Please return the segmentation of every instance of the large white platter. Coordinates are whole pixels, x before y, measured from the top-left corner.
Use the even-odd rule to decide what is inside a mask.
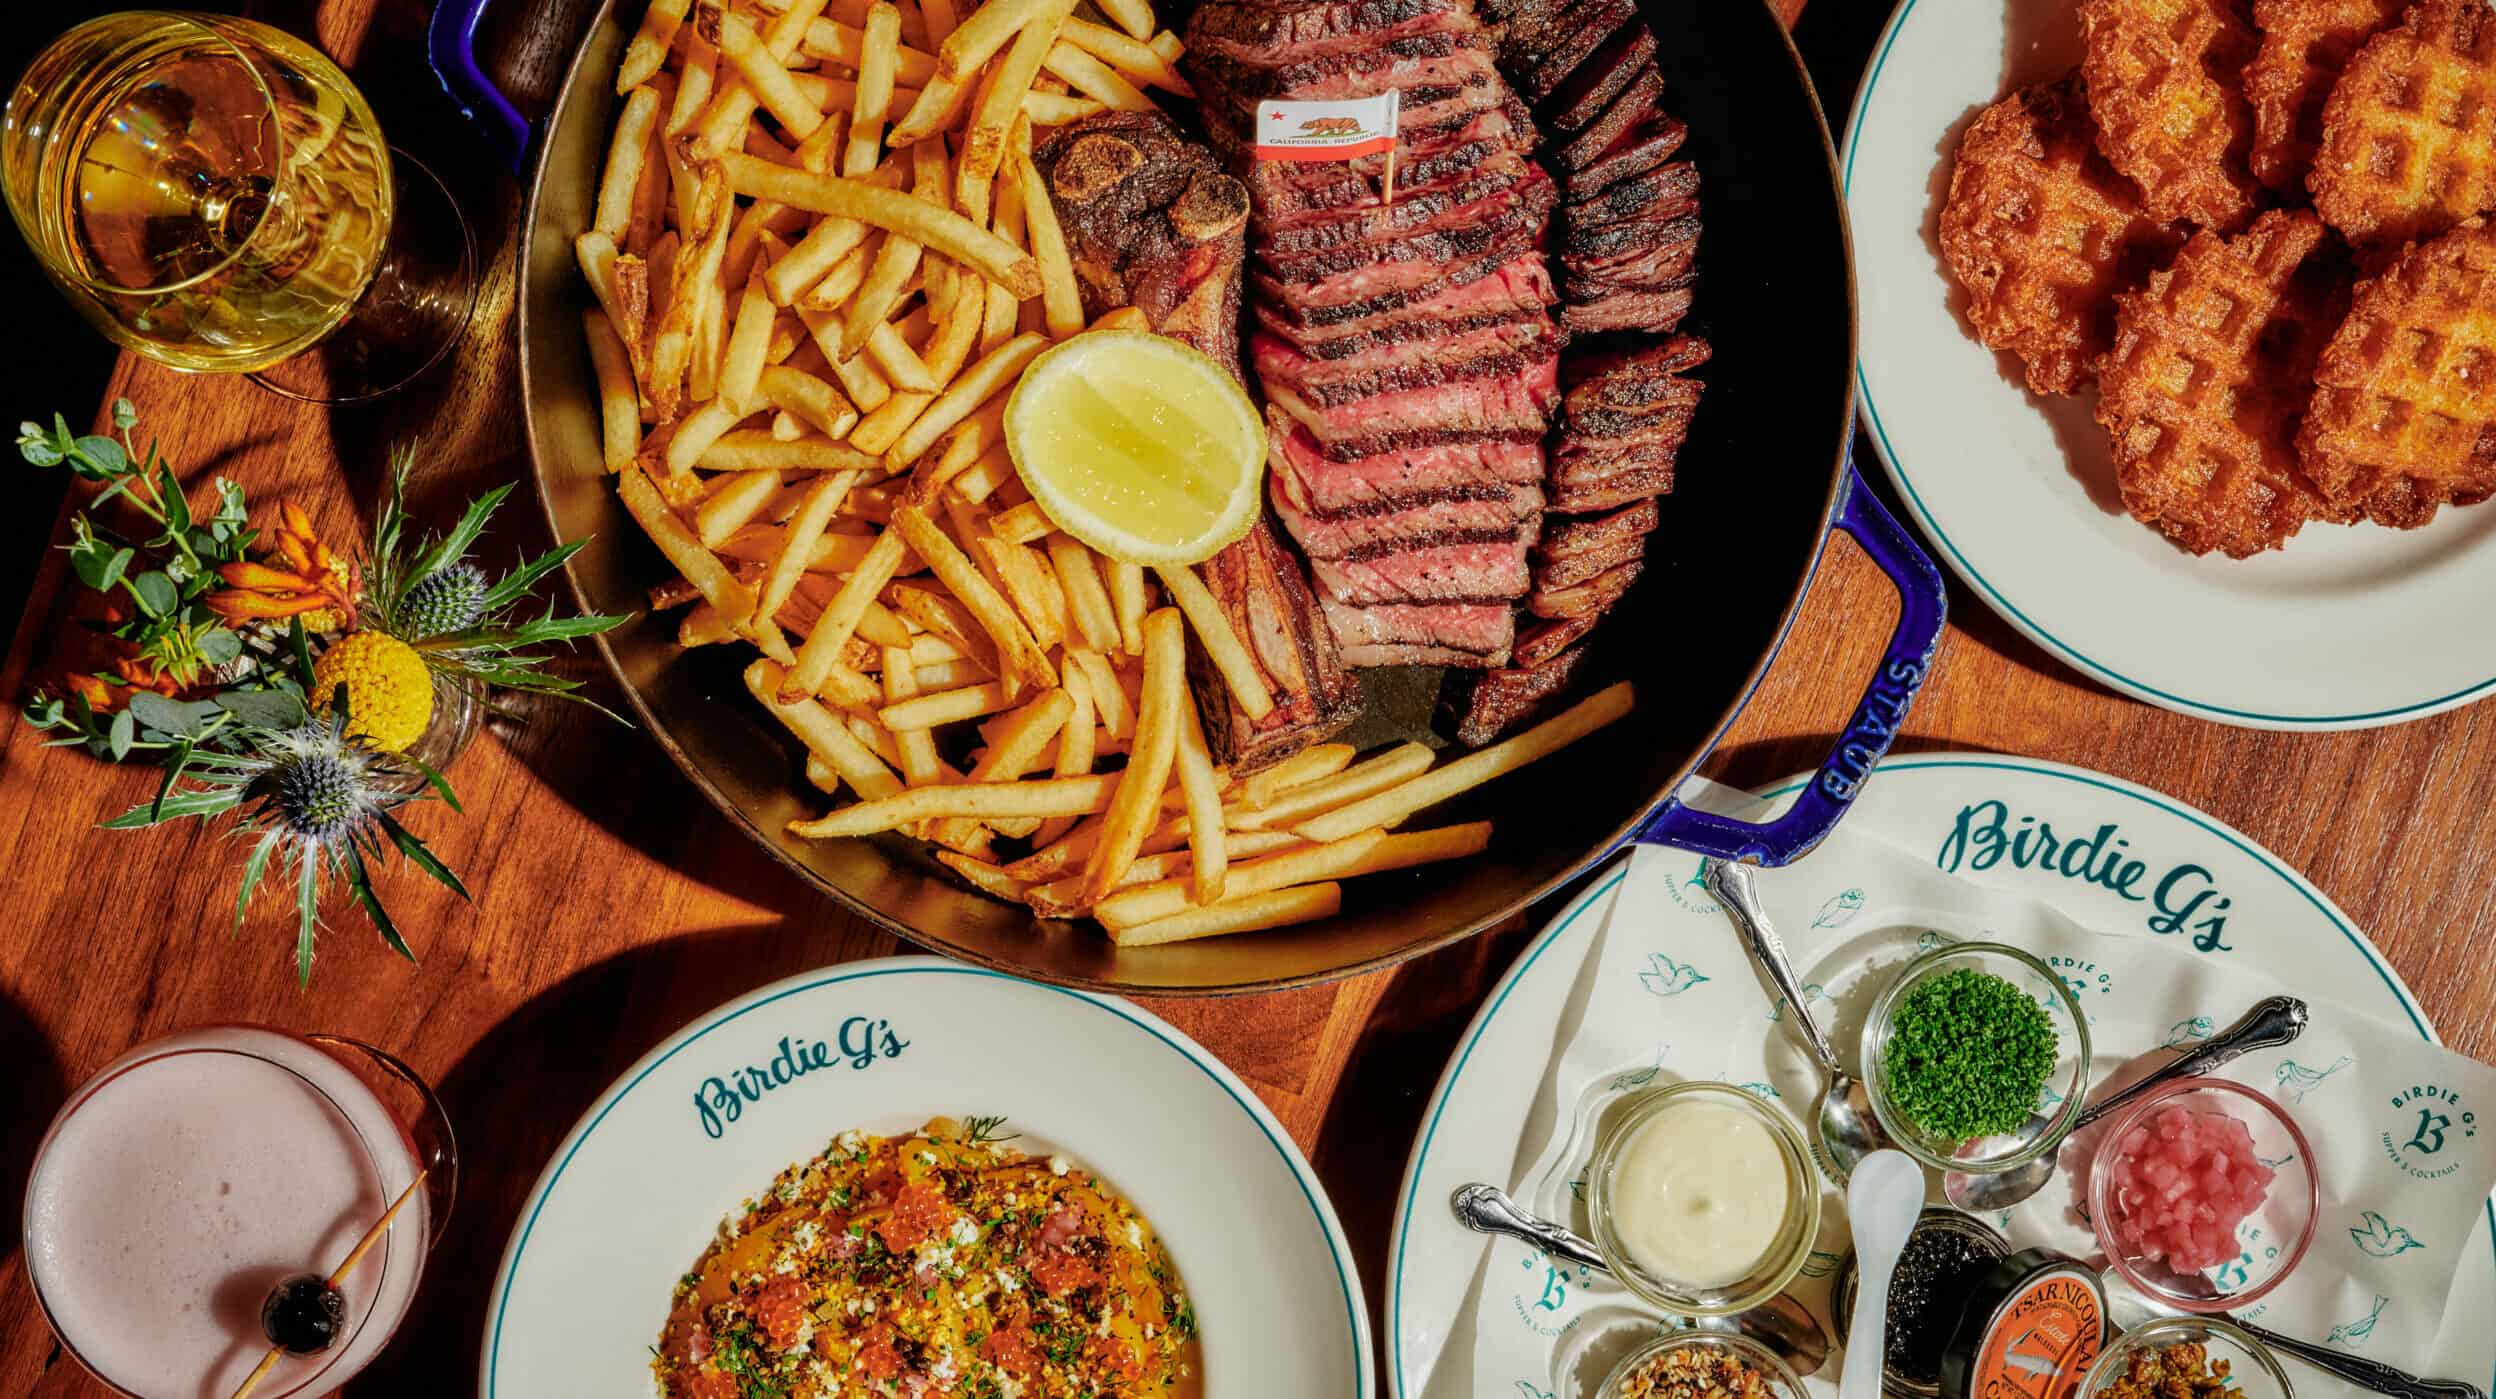
[[[1847,818],[1852,828],[1937,857],[1962,818],[2015,831],[2031,818],[2069,832],[2111,825],[2179,900],[2206,894],[2201,914],[2224,917],[2230,944],[2257,950],[2265,970],[2319,1000],[2330,999],[2435,1041],[2435,1033],[2404,983],[2349,919],[2305,879],[2240,833],[2159,793],[2085,770],[2031,760],[1975,755],[1921,755],[1884,761]],[[1404,1178],[1389,1257],[1385,1316],[1389,1393],[1399,1399],[1451,1399],[1473,1395],[1471,1321],[1487,1240],[1455,1223],[1446,1206],[1451,1191],[1469,1181],[1509,1182],[1541,1077],[1555,1050],[1551,1032],[1625,868],[1616,862],[1531,942],[1463,1036],[1430,1102]],[[2496,1371],[2496,1328],[2452,1320],[2496,1316],[2496,1205],[2476,1228],[2435,1355],[2399,1359],[2418,1372],[2487,1381]],[[2007,859],[1986,870],[1961,869],[1967,878],[2049,899],[2082,921],[2110,929],[2138,927],[2142,907],[2099,885]],[[1690,871],[1675,887],[1678,897],[1707,900],[1695,855],[1676,855]],[[1801,785],[1789,782],[1762,795],[1784,797]]]
[[[497,1274],[480,1364],[482,1399],[605,1399],[653,1392],[648,1363],[677,1279],[696,1259],[728,1212],[845,1129],[904,1133],[936,1115],[1004,1114],[1030,1151],[1062,1151],[1100,1173],[1145,1212],[1167,1244],[1202,1327],[1206,1399],[1257,1399],[1276,1394],[1367,1399],[1374,1369],[1365,1301],[1337,1218],[1303,1156],[1252,1092],[1200,1045],[1128,1002],[1023,981],[935,958],[898,958],[835,967],[767,986],[701,1017],[629,1069],[592,1107],[557,1151],[526,1205]],[[772,1066],[786,1041],[808,1062],[829,1061],[745,1101],[732,1121],[717,1109],[711,1079]]]
[[[2092,387],[2076,398],[2043,400],[2026,391],[2013,357],[1988,350],[1968,335],[1934,232],[1960,134],[1979,112],[2016,86],[2058,78],[2077,64],[2079,39],[2071,0],[1901,0],[1860,87],[1842,162],[1860,284],[1862,418],[1901,496],[1949,565],[2007,621],[2065,662],[2113,688],[2162,706],[2233,724],[2284,729],[2355,729],[2413,719],[2474,700],[2496,686],[2496,506],[2451,510],[2420,531],[2309,525],[2282,550],[2248,561],[2189,557],[2122,512]]]

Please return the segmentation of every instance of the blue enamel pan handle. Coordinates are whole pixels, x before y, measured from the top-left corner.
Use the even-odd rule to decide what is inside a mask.
[[[534,135],[534,127],[480,68],[475,53],[475,36],[492,0],[437,0],[427,31],[427,62],[458,111],[479,128],[514,175],[521,174]]]
[[[1877,761],[1887,753],[1929,671],[1947,614],[1943,576],[1928,555],[1879,500],[1850,461],[1832,527],[1849,533],[1898,588],[1902,604],[1898,623],[1877,671],[1841,737],[1787,813],[1758,825],[1708,813],[1671,797],[1633,838],[1639,843],[1668,845],[1723,859],[1782,866],[1808,853],[1836,827]]]

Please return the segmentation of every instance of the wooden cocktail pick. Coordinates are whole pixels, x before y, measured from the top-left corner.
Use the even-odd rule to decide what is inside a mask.
[[[423,1183],[430,1172],[422,1168],[383,1214],[368,1230],[327,1279],[329,1286],[335,1288],[346,1278],[383,1234],[395,1217]],[[230,1398],[246,1399],[286,1351],[283,1346],[272,1345],[260,1362]]]

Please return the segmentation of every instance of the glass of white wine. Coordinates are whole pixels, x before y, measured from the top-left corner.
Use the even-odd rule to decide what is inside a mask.
[[[453,201],[428,170],[386,144],[372,108],[339,67],[307,42],[261,23],[223,15],[140,11],[106,15],[68,31],[37,57],[11,91],[0,124],[0,191],[47,274],[89,320],[117,344],[180,370],[245,373],[282,394],[332,403],[371,398],[400,387],[437,362],[463,334],[477,294],[474,242]]]

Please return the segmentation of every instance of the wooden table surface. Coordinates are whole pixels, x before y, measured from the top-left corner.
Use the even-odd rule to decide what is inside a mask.
[[[340,900],[308,993],[290,975],[291,914],[270,899],[238,939],[227,932],[239,855],[232,843],[189,829],[130,835],[92,829],[146,795],[150,774],[112,769],[11,722],[0,745],[0,867],[10,872],[0,985],[0,1394],[101,1395],[49,1337],[26,1280],[16,1216],[34,1141],[69,1089],[132,1044],[187,1024],[241,1020],[359,1036],[397,1051],[439,1086],[461,1137],[463,1181],[456,1223],[408,1330],[355,1393],[442,1395],[469,1387],[492,1272],[524,1195],[560,1136],[616,1072],[700,1012],[756,985],[821,964],[894,952],[893,942],[809,891],[693,795],[654,744],[577,711],[536,712],[526,726],[493,728],[453,770],[468,816],[426,807],[412,822],[475,891],[469,907],[405,871],[392,874],[392,907],[422,962],[398,962]],[[2166,791],[2239,827],[2303,871],[2371,933],[2457,1049],[2496,1056],[2496,960],[2482,952],[2496,925],[2483,813],[2496,797],[2496,707],[2483,706],[2374,733],[2292,736],[2224,728],[2123,700],[2073,676],[1954,587],[1954,622],[1900,750],[1981,749],[2084,764]],[[287,0],[252,13],[318,39],[348,64],[402,144],[437,158],[491,254],[477,322],[450,372],[377,408],[326,412],[268,395],[237,379],[185,378],[125,356],[109,392],[133,398],[196,490],[217,473],[241,479],[264,507],[291,495],[340,537],[364,532],[390,442],[417,436],[424,450],[414,507],[439,522],[482,485],[523,476],[511,317],[516,192],[447,114],[416,59],[425,9],[413,0]],[[1392,1195],[1425,1099],[1456,1036],[1526,933],[1524,923],[1388,972],[1304,992],[1151,1004],[1251,1082],[1316,1161],[1354,1241],[1374,1312],[1381,1299]],[[1879,574],[1841,543],[1767,683],[1705,771],[1725,781],[1756,784],[1810,764],[1851,709],[1895,606]],[[488,24],[485,52],[525,109],[551,94],[588,0],[506,5]],[[1826,0],[1799,32],[1827,88],[1852,77],[1882,7],[1870,0]],[[0,691],[14,696],[46,672],[62,595],[55,552],[0,672]],[[490,543],[505,555],[546,547],[533,507],[520,504]],[[574,672],[609,683],[585,657]]]

